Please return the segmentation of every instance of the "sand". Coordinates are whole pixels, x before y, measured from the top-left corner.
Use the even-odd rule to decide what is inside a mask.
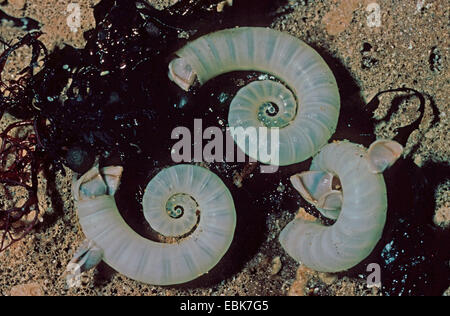
[[[450,156],[449,126],[450,122],[449,92],[449,46],[448,25],[449,7],[445,1],[339,0],[298,1],[290,1],[287,7],[291,12],[280,17],[271,26],[294,35],[328,55],[350,74],[357,87],[343,92],[349,102],[360,97],[367,103],[378,91],[405,86],[413,88],[431,96],[433,102],[427,102],[425,115],[419,127],[409,139],[407,150],[419,146],[409,156],[419,167],[429,163],[448,163]],[[249,295],[381,295],[377,288],[367,288],[364,278],[353,278],[318,273],[296,263],[282,250],[277,241],[278,232],[292,219],[292,214],[269,214],[267,222],[269,233],[258,254],[246,264],[244,268],[233,276],[213,286],[188,288],[163,287],[141,284],[115,272],[104,264],[83,275],[82,287],[68,288],[63,277],[64,270],[73,253],[84,238],[76,216],[70,192],[71,174],[64,177],[57,175],[54,180],[43,178],[42,185],[47,193],[41,195],[41,203],[45,209],[42,221],[31,234],[0,255],[0,295]],[[93,27],[94,23],[91,7],[98,1],[79,0],[83,16],[81,27],[75,34],[67,25],[67,5],[73,1],[11,0],[0,9],[16,17],[30,17],[40,22],[45,33],[42,39],[49,50],[66,43],[81,48],[84,44],[82,32]],[[435,225],[448,228],[450,222],[450,180],[437,187]],[[409,123],[418,116],[414,104],[402,110],[377,128],[377,135],[392,137],[396,127]],[[12,79],[30,55],[27,48],[17,52],[3,73],[3,79]],[[23,31],[6,24],[0,26],[0,36],[9,41],[23,35]],[[386,113],[389,102],[382,102],[376,113],[381,119]],[[177,1],[149,1],[160,8]],[[379,7],[380,19],[375,15]]]

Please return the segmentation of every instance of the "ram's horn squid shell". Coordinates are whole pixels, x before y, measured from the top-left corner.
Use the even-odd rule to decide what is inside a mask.
[[[219,75],[234,71],[258,71],[276,76],[279,81],[266,80],[251,83],[241,89],[231,103],[228,122],[231,128],[266,127],[270,129],[279,128],[279,159],[275,162],[249,150],[248,142],[240,141],[238,133],[233,134],[236,143],[247,155],[264,163],[284,166],[304,161],[316,153],[326,144],[336,129],[340,107],[340,98],[335,78],[326,63],[316,51],[302,41],[290,35],[269,28],[244,27],[225,30],[203,36],[188,44],[176,53],[178,57],[169,64],[169,76],[183,89],[187,90],[192,84],[195,77],[202,84]],[[258,148],[270,148],[268,144],[257,144]]]
[[[101,249],[104,261],[119,272],[135,280],[156,285],[166,285],[184,283],[194,279],[206,273],[216,265],[229,248],[233,238],[236,222],[234,202],[228,189],[218,176],[204,168],[191,165],[178,165],[163,170],[150,181],[146,189],[143,200],[145,217],[153,228],[164,236],[179,238],[176,243],[159,243],[140,236],[128,226],[118,211],[114,196],[122,171],[121,167],[109,167],[100,170],[94,167],[74,183],[73,190],[81,226],[87,238],[95,243],[96,250]],[[89,255],[89,248],[85,253],[78,257]]]
[[[279,239],[283,247],[291,257],[315,270],[325,272],[339,272],[353,267],[363,260],[370,254],[381,237],[386,220],[387,202],[386,186],[382,174],[373,172],[373,161],[380,162],[382,166],[391,165],[401,154],[400,150],[401,146],[391,141],[380,140],[375,143],[367,150],[362,146],[348,142],[338,142],[326,145],[313,160],[310,171],[292,177],[294,186],[307,201],[317,206],[321,198],[328,196],[333,192],[330,182],[334,174],[339,178],[342,189],[342,205],[339,210],[334,211],[337,219],[334,225],[329,227],[313,222],[297,219],[287,225],[283,230]],[[339,207],[339,193],[334,196],[335,207]],[[319,209],[325,216],[330,215]]]

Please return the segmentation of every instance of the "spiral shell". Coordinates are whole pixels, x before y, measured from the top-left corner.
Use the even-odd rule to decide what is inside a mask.
[[[117,176],[121,171],[115,167],[101,170],[93,168],[74,183],[73,189],[80,223],[86,237],[103,250],[103,260],[117,271],[133,279],[146,283],[158,285],[167,285],[185,283],[198,277],[212,269],[227,251],[232,241],[236,224],[236,217],[233,199],[228,189],[218,176],[204,168],[191,165],[177,165],[163,170],[150,181],[145,191],[143,201],[144,215],[154,230],[167,237],[178,237],[177,243],[162,243],[149,240],[139,235],[128,226],[120,214],[113,196],[118,185]]]
[[[312,156],[327,143],[336,128],[340,109],[340,98],[335,78],[326,63],[316,51],[302,41],[290,35],[269,28],[243,27],[225,30],[203,36],[188,44],[176,53],[180,57],[173,60],[169,66],[169,77],[183,89],[188,90],[197,77],[200,85],[217,76],[228,72],[249,70],[262,72],[275,76],[278,81],[265,80],[251,83],[240,90],[232,101],[229,114],[229,127],[255,127],[280,128],[278,165],[288,165],[304,161]],[[265,163],[270,163],[261,159],[260,155],[252,153],[246,143],[238,141],[238,134],[233,136],[239,147],[251,157]]]
[[[326,145],[313,160],[310,171],[291,177],[292,182],[306,200],[317,206],[330,206],[330,210],[319,208],[326,217],[337,217],[335,224],[328,228],[318,223],[297,219],[287,225],[281,233],[279,240],[284,248],[294,259],[315,270],[325,272],[336,272],[346,270],[356,265],[368,256],[372,251],[381,237],[386,220],[387,204],[387,197],[386,186],[381,172],[399,158],[403,148],[397,143],[390,141],[376,141],[368,151],[362,146],[348,142],[339,142]],[[332,176],[338,176],[342,187],[340,194],[330,186]],[[325,198],[331,195],[333,197],[328,204]],[[335,207],[334,214],[326,213]],[[374,168],[374,162],[378,167]]]

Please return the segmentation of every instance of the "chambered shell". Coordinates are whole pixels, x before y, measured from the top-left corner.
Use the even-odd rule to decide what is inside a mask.
[[[176,243],[165,243],[149,240],[139,235],[128,226],[120,214],[114,199],[114,190],[108,190],[111,177],[107,176],[115,169],[101,169],[95,168],[80,178],[74,185],[74,193],[80,224],[87,238],[103,250],[103,260],[117,271],[133,279],[150,284],[165,285],[184,283],[194,279],[209,271],[217,264],[228,249],[232,241],[236,224],[236,217],[233,199],[228,189],[218,176],[204,168],[191,165],[177,165],[163,170],[152,179],[147,186],[143,200],[145,217],[153,228],[163,236],[177,238]]]
[[[251,83],[240,90],[231,103],[229,115],[229,125],[232,130],[232,134],[238,146],[251,157],[265,163],[282,166],[301,162],[316,154],[328,141],[336,129],[340,107],[340,98],[335,78],[326,63],[316,51],[302,41],[290,35],[272,29],[253,27],[244,27],[225,30],[206,35],[189,43],[176,53],[179,57],[173,60],[169,66],[169,77],[183,89],[188,90],[197,78],[201,85],[219,75],[234,71],[258,71],[275,76],[275,80],[264,80]],[[242,138],[243,129],[265,127],[269,129],[279,129],[279,161],[268,160],[260,151],[273,148],[270,137],[256,145],[259,149],[256,154],[250,150],[250,144],[255,140]]]
[[[327,144],[313,160],[310,171],[295,175],[291,179],[294,186],[307,201],[315,205],[324,216],[338,220],[331,226],[327,227],[317,222],[307,221],[299,218],[288,224],[281,233],[279,239],[283,247],[294,259],[315,270],[325,272],[337,272],[349,269],[363,260],[372,252],[382,235],[386,220],[387,206],[387,191],[382,172],[399,158],[403,150],[401,145],[392,141],[380,140],[371,145],[369,150],[360,145],[346,141]],[[333,176],[339,177],[341,191],[334,189],[331,184]]]

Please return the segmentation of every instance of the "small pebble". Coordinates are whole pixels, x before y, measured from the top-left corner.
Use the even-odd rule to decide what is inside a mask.
[[[271,275],[275,275],[279,273],[282,267],[281,257],[280,259],[279,255],[272,260],[272,266]]]

